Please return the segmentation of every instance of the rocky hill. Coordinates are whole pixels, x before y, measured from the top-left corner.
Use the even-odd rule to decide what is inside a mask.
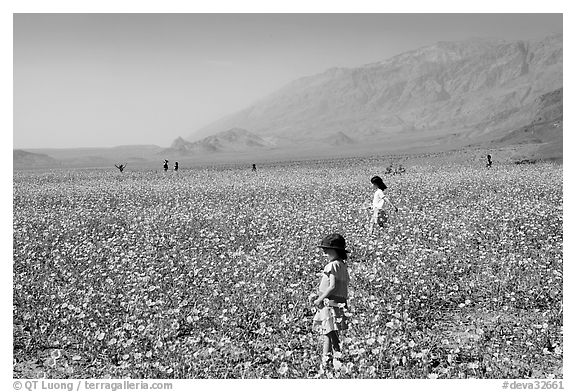
[[[267,140],[259,136],[244,129],[238,128],[232,128],[232,129],[209,136],[195,142],[189,142],[180,137],[175,140],[169,148],[161,152],[161,154],[172,153],[188,155],[186,154],[223,152],[239,152],[260,149],[269,149],[274,147],[275,143],[271,140]]]
[[[179,146],[234,128],[249,129],[252,136],[265,141],[274,139],[278,146],[329,140],[331,136],[343,134],[352,141],[367,143],[396,136],[435,133],[470,138],[503,138],[506,132],[537,122],[539,103],[562,88],[562,62],[563,56],[562,35],[555,35],[539,42],[521,41],[512,42],[477,39],[459,42],[443,42],[396,56],[384,61],[355,68],[334,68],[320,74],[299,79],[242,111],[219,120],[178,141]],[[187,149],[219,150],[219,143],[204,141]]]
[[[356,141],[341,131],[340,131],[330,135],[323,139],[323,142],[328,145],[337,146],[346,146],[351,145],[356,143]]]

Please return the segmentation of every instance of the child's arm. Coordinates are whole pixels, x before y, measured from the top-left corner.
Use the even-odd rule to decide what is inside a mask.
[[[318,296],[318,294],[316,293],[311,293],[308,298],[310,304],[311,302],[311,305]]]
[[[314,306],[318,306],[322,303],[324,299],[328,297],[335,288],[336,286],[336,280],[335,275],[331,273],[330,276],[330,281],[329,286],[325,292],[319,293],[319,294],[318,298],[314,301]]]
[[[397,213],[398,211],[397,205],[396,207],[388,198],[384,198],[385,202],[386,201]]]

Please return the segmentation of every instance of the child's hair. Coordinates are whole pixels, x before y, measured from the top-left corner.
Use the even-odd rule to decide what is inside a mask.
[[[371,183],[376,185],[379,189],[384,190],[387,188],[387,187],[379,176],[375,176],[370,179]]]
[[[336,250],[338,257],[339,258],[343,260],[347,260],[348,259],[348,255],[346,251],[344,250],[336,249]]]

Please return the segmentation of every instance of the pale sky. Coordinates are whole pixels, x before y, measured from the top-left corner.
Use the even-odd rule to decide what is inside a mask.
[[[226,115],[243,109],[295,79],[322,72],[331,67],[354,67],[386,59],[398,54],[442,41],[456,41],[476,37],[489,37],[512,40],[541,38],[562,31],[562,14],[134,14],[21,14],[14,14],[13,66],[14,70],[14,119],[13,148],[107,147],[130,144],[155,144],[166,148],[178,136],[186,137],[196,130]]]

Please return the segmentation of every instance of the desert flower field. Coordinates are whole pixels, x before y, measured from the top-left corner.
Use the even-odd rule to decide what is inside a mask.
[[[321,350],[319,337],[311,330],[313,314],[307,299],[316,288],[325,260],[316,246],[328,232],[342,233],[351,251],[348,262],[350,274],[349,329],[341,334],[343,352],[328,377],[342,378],[563,378],[563,215],[562,166],[551,164],[449,165],[413,164],[401,175],[383,176],[388,161],[348,159],[337,161],[304,161],[260,165],[257,173],[243,166],[207,167],[164,173],[130,167],[123,173],[112,169],[14,171],[13,234],[13,375],[19,378],[317,378]],[[370,176],[381,175],[388,186],[387,195],[400,209],[390,213],[388,222],[370,237],[367,230],[369,214],[364,207],[372,199]]]

